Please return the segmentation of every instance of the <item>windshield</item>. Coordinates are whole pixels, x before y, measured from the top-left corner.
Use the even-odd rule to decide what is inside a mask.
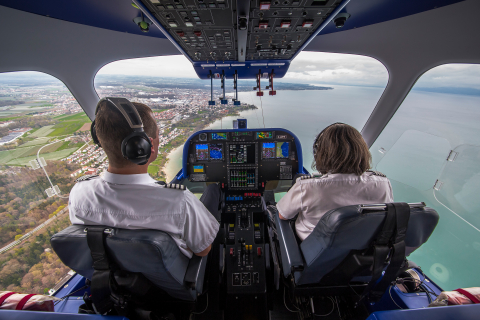
[[[293,132],[302,143],[304,164],[305,168],[310,172],[313,159],[312,146],[315,136],[325,127],[335,122],[345,122],[361,130],[380,97],[388,81],[388,74],[384,66],[373,58],[353,55],[311,52],[302,52],[292,63],[285,77],[281,79],[274,79],[275,96],[270,96],[267,89],[263,89],[269,82],[265,79],[261,83],[264,96],[258,97],[253,89],[256,85],[255,80],[239,80],[238,85],[240,106],[235,106],[232,101],[234,94],[232,79],[226,79],[225,84],[227,104],[221,104],[220,98],[223,94],[220,85],[220,80],[213,80],[213,100],[217,103],[213,106],[207,103],[211,100],[210,81],[198,79],[190,63],[182,56],[159,57],[125,60],[110,63],[100,70],[95,80],[95,87],[101,97],[116,95],[124,96],[134,101],[145,103],[153,109],[160,128],[161,147],[158,158],[151,167],[149,172],[157,178],[171,181],[181,168],[182,147],[188,136],[201,129],[233,129],[233,120],[240,118],[247,119],[249,128],[284,128]]]
[[[480,118],[480,65],[451,64],[437,67],[427,72],[420,78],[387,126],[371,148],[374,167],[388,176],[392,184],[395,202],[425,202],[439,213],[440,219],[435,231],[426,243],[408,258],[421,266],[444,290],[476,286],[480,285],[477,268],[480,263],[480,229],[478,188],[480,184],[480,128],[477,123]]]

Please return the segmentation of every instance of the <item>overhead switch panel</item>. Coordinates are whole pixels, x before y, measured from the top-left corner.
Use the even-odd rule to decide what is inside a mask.
[[[256,60],[269,59],[287,60],[291,59],[307,40],[338,6],[343,0],[274,0],[270,1],[260,0],[162,0],[140,0],[163,27],[193,61],[203,61],[216,62]],[[199,36],[203,37],[200,42]]]

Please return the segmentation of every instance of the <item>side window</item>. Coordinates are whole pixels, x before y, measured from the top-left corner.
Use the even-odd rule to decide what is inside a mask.
[[[386,174],[391,180],[395,201],[404,202],[425,202],[439,213],[440,219],[435,231],[426,244],[412,254],[409,258],[416,263],[446,290],[479,285],[471,280],[478,279],[476,266],[480,265],[480,219],[478,214],[480,207],[478,192],[480,185],[480,128],[478,124],[480,117],[480,65],[451,64],[437,67],[424,74],[419,80],[380,136],[371,148],[374,168]]]
[[[17,72],[0,74],[0,291],[5,290],[33,293],[46,293],[70,270],[60,262],[50,245],[50,236],[70,225],[67,207],[68,203],[68,195],[75,182],[76,178],[87,170],[96,171],[104,165],[91,145],[89,133],[90,121],[64,84],[54,77],[37,72]]]

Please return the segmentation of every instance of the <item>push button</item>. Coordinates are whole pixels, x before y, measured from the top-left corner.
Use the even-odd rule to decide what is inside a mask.
[[[263,248],[259,247],[257,249],[257,256],[259,256],[259,258],[262,254],[262,249]]]

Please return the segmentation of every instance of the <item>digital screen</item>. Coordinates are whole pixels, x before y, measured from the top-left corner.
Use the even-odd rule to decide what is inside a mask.
[[[289,154],[289,142],[276,142],[276,157],[279,158],[288,158]]]
[[[210,144],[210,159],[213,160],[222,160],[223,158],[223,144]]]
[[[197,161],[209,160],[208,149],[208,144],[197,144],[196,147],[196,157]]]
[[[234,164],[255,164],[255,145],[253,144],[231,144],[229,147],[229,163]]]
[[[214,140],[227,140],[227,133],[212,133],[211,135],[211,139]]]
[[[204,171],[204,166],[202,165],[195,165],[193,166],[194,172],[195,173],[203,173]]]
[[[272,139],[273,137],[273,133],[271,132],[256,132],[256,138],[259,139]]]
[[[275,157],[275,143],[271,142],[273,143],[263,143],[262,154],[262,159],[274,159]]]

